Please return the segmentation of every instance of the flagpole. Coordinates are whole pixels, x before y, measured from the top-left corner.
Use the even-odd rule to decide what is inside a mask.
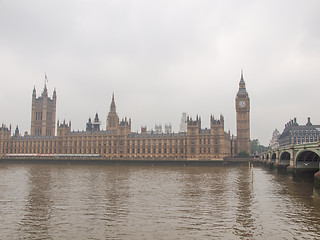
[[[44,85],[45,89],[47,84],[48,81],[47,76],[45,71]]]

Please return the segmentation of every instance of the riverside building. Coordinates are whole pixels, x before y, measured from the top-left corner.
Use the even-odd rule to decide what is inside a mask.
[[[230,131],[226,132],[224,128],[224,118],[221,114],[218,118],[210,116],[210,128],[201,128],[201,117],[197,116],[194,118],[182,115],[186,125],[181,132],[177,133],[171,132],[171,125],[166,128],[164,132],[160,128],[155,131],[147,131],[147,127],[142,127],[140,133],[131,132],[131,119],[124,118],[120,120],[116,110],[115,96],[113,94],[107,119],[106,129],[102,130],[98,114],[96,114],[93,121],[90,118],[86,124],[86,131],[72,131],[71,122],[59,121],[55,124],[57,95],[55,89],[51,99],[48,95],[46,84],[41,95],[37,98],[35,89],[33,90],[32,99],[31,134],[26,133],[21,137],[18,126],[12,136],[11,131],[11,124],[9,128],[3,124],[0,128],[0,156],[31,156],[35,154],[45,155],[64,155],[85,156],[94,155],[107,159],[128,160],[143,159],[166,160],[222,160],[227,157],[232,157],[243,151],[250,153],[250,102],[242,73],[236,98],[237,136],[230,136]],[[57,135],[55,135],[55,126],[57,127]]]
[[[320,125],[313,125],[311,122],[310,117],[307,118],[307,123],[304,125],[299,125],[296,118],[293,119],[286,123],[283,131],[279,137],[279,146],[285,146],[294,144],[302,144],[312,142],[316,142],[320,141]]]

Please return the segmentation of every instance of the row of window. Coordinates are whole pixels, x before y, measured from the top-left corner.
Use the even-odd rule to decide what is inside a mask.
[[[127,145],[133,144],[131,145],[138,143],[138,145],[142,144],[143,145],[151,145],[157,143],[162,143],[172,145],[184,144],[185,142],[185,138],[183,139],[140,139],[122,140],[120,139],[125,137],[121,136],[117,136],[116,135],[116,139],[111,139],[109,138],[114,138],[115,136],[97,136],[93,137],[89,136],[82,136],[78,138],[74,137],[67,137],[67,136],[63,138],[63,141],[73,142],[94,141],[94,142],[98,141],[118,141],[120,145],[125,145],[123,144],[127,143]],[[199,143],[202,144],[210,144],[212,139],[208,136],[205,138],[191,138],[191,141],[196,141],[196,139],[199,139]],[[216,137],[215,139],[214,139],[217,144],[218,140]]]
[[[55,141],[49,141],[41,142],[43,141],[35,142],[23,141],[19,142],[20,141],[16,142],[3,142],[3,147],[11,147],[16,148],[16,147],[20,148],[37,147],[55,147],[57,146],[57,142]]]
[[[293,143],[296,144],[300,144],[304,143],[315,142],[319,141],[319,137],[318,136],[302,137],[298,136],[298,137],[295,136],[293,140]]]
[[[75,146],[73,147],[80,146],[81,148],[82,144],[84,146],[88,145],[89,146],[96,146],[98,143],[99,147],[102,143],[105,146],[118,146],[116,145],[125,146],[141,146],[139,145],[146,146],[152,146],[151,145],[155,146],[159,146],[163,145],[166,146],[168,142],[165,140],[152,141],[152,143],[149,139],[147,143],[146,140],[139,141],[141,140],[128,140],[126,141],[122,140],[118,140],[98,141],[95,140],[91,141],[65,141],[64,145]],[[210,139],[207,140],[209,141],[200,141],[200,144],[207,145],[205,144],[210,144]],[[185,144],[185,140],[180,140],[180,146],[182,146]],[[194,145],[196,144],[196,140],[191,140],[191,144]],[[215,139],[214,143],[218,145],[218,139]],[[176,140],[174,145],[179,145],[179,142]],[[169,144],[169,145],[173,145],[171,140],[170,139]]]
[[[62,144],[63,146],[68,147],[74,147],[99,146],[99,148],[103,142],[104,147],[109,146],[118,146],[118,142],[120,146],[124,146],[124,142],[123,140],[119,141],[115,140],[116,141],[110,141],[112,140],[101,142],[102,141],[97,141],[93,140],[95,141],[85,141],[81,142],[81,141],[77,142],[77,141],[72,142],[72,141],[59,142],[60,146]],[[35,142],[27,141],[19,141],[15,142],[5,142],[3,143],[3,147],[7,147],[9,146],[14,148],[19,147],[25,148],[32,147],[56,147],[57,145],[57,141],[39,141]],[[140,140],[134,141],[133,139],[132,141],[128,140],[126,146],[140,146]],[[153,146],[162,146],[162,143],[160,139],[157,145],[156,142],[153,142]],[[204,145],[210,143],[209,138],[208,141],[204,141],[199,143]],[[180,146],[184,146],[185,142],[185,140],[181,140],[180,142]],[[196,145],[196,141],[192,140],[190,145]],[[167,146],[167,141],[163,141],[163,146]],[[144,140],[141,142],[143,147],[145,145],[145,141]],[[215,144],[218,144],[218,139],[215,139]],[[175,142],[177,146],[179,142]],[[151,145],[150,143],[146,146]],[[171,141],[170,144],[171,146]]]
[[[114,153],[125,153],[125,151],[129,154],[163,154],[161,153],[168,154],[166,153],[174,154],[172,153],[179,154],[184,154],[186,149],[182,148],[125,148],[127,149],[123,148],[114,149],[116,148],[100,149],[102,148],[96,149],[71,149],[65,148],[65,153],[70,153],[74,154],[81,153],[79,154],[90,153],[106,153],[104,154],[109,153],[109,154]],[[58,152],[61,153],[61,149],[59,150],[55,148],[53,149],[43,149],[31,148],[27,149],[3,148],[1,153],[32,153],[49,154],[53,154]],[[210,153],[211,152],[210,148],[200,148],[199,151],[200,154],[206,153]],[[191,153],[195,153],[195,149],[193,146],[191,149]],[[218,153],[218,148],[215,148],[215,153]]]
[[[306,129],[302,130],[301,128],[301,130],[297,129],[298,130],[294,129],[293,130],[292,129],[293,133],[298,133],[299,135],[299,133],[303,134],[310,133],[319,133],[319,131],[315,129]]]
[[[168,145],[179,145],[179,142],[181,145],[185,144],[185,140],[179,140],[181,141],[175,140],[168,140],[164,139],[152,141],[150,140],[105,140],[100,139],[88,140],[83,140],[83,139],[79,141],[75,140],[71,140],[66,138],[65,137],[64,142],[68,142],[72,145],[73,144],[74,145],[78,143],[81,145],[81,143],[91,142],[94,144],[96,144],[96,142],[103,142],[105,146],[108,143],[109,146],[114,145],[125,145],[126,142],[126,145]]]

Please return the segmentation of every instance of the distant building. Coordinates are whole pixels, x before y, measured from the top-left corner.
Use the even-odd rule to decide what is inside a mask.
[[[158,134],[162,133],[162,125],[160,124],[156,124],[155,127],[155,133]]]
[[[313,125],[310,120],[309,116],[306,125],[300,125],[297,123],[297,119],[291,120],[286,124],[284,129],[279,138],[279,147],[294,144],[300,144],[312,142],[316,142],[320,140],[320,125]]]
[[[170,124],[165,124],[165,133],[172,133],[172,125]]]
[[[270,144],[269,144],[271,149],[274,150],[278,148],[279,148],[279,142],[280,132],[276,129],[275,129],[272,135],[272,139],[270,140]]]
[[[178,132],[186,132],[187,130],[187,115],[186,113],[182,113],[181,121],[180,126],[180,131]]]
[[[98,113],[96,113],[94,120],[94,122],[91,121],[91,118],[89,118],[87,123],[86,124],[86,131],[100,131],[100,126],[101,122],[99,120]]]

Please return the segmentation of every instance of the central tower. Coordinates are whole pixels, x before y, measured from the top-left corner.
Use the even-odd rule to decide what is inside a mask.
[[[116,107],[114,97],[114,93],[112,96],[112,101],[110,107],[110,111],[107,118],[107,130],[114,130],[118,129],[119,125],[119,118],[116,111]]]
[[[244,151],[250,154],[250,103],[250,99],[247,91],[246,88],[243,76],[243,72],[241,70],[241,77],[239,85],[239,89],[237,95],[235,99],[236,107],[236,112],[237,144],[237,152],[239,153],[243,151]]]

